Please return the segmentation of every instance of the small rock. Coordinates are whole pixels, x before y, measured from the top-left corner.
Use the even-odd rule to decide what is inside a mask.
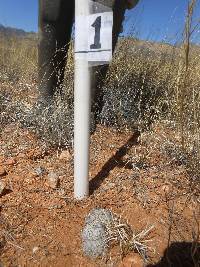
[[[0,177],[7,175],[7,174],[6,170],[2,167],[0,167]]]
[[[26,154],[24,153],[19,153],[18,156],[19,159],[24,159],[26,156]]]
[[[102,187],[102,191],[107,191],[112,189],[117,186],[116,185],[115,183],[109,183],[107,184]]]
[[[39,249],[40,248],[36,246],[34,247],[33,247],[32,251],[34,255]]]
[[[4,157],[2,156],[0,156],[0,163],[3,163],[4,161]]]
[[[13,165],[17,162],[16,161],[14,158],[10,158],[6,160],[4,164],[7,165]]]
[[[163,185],[162,187],[162,191],[166,192],[164,193],[169,193],[170,191],[170,186],[168,185]]]
[[[61,205],[56,204],[54,205],[49,206],[48,210],[49,208],[49,210],[56,209],[62,209],[63,206]]]
[[[44,167],[40,166],[35,169],[35,173],[37,176],[41,176],[45,174],[46,174],[46,169]]]
[[[132,253],[128,255],[123,259],[123,260],[121,264],[120,263],[119,267],[143,267],[144,265],[144,263],[140,256],[136,253]]]
[[[2,194],[6,187],[5,183],[2,181],[0,181],[0,196]]]
[[[50,172],[47,177],[48,179],[48,184],[51,188],[55,189],[59,187],[59,184],[60,180],[58,175],[54,172]]]
[[[60,188],[58,192],[59,196],[61,196],[62,197],[66,195],[66,191],[62,188]]]
[[[35,178],[34,174],[30,173],[28,175],[27,173],[26,179],[24,181],[28,184],[33,184],[35,180],[33,179]]]
[[[59,158],[62,160],[65,159],[65,160],[69,160],[71,157],[71,155],[69,151],[67,150],[63,150],[61,153]]]

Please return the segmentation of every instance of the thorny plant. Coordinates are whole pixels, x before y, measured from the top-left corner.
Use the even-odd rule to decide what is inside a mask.
[[[140,254],[140,255],[144,261],[148,261],[148,257],[147,252],[152,249],[149,244],[152,240],[147,238],[149,237],[148,236],[155,226],[153,225],[145,228],[143,231],[139,232],[135,232],[131,229],[130,225],[126,222],[122,221],[121,217],[118,216],[114,214],[112,214],[112,220],[105,223],[106,232],[107,236],[106,242],[105,242],[109,248],[110,248],[115,245],[119,245],[120,247],[120,252],[122,257],[123,257],[131,251],[134,251]]]

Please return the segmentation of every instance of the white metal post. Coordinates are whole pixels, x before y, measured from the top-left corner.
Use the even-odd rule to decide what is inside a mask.
[[[91,103],[90,80],[90,72],[88,62],[86,58],[77,58],[75,53],[75,65],[74,104],[74,197],[79,200],[83,199],[89,195],[89,154],[90,132],[90,107]],[[75,0],[75,19],[79,16],[85,16],[89,15],[89,0]],[[81,39],[88,38],[86,33],[81,33]]]

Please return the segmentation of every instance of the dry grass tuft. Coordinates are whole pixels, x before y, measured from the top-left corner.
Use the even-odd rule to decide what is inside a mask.
[[[112,220],[105,224],[106,231],[107,237],[106,243],[107,243],[109,247],[111,247],[116,244],[120,246],[121,254],[122,258],[126,255],[131,251],[137,252],[141,256],[144,261],[148,261],[148,251],[153,249],[150,246],[150,242],[152,242],[152,240],[148,238],[149,235],[155,226],[152,225],[139,232],[135,232],[133,231],[128,223],[124,221],[118,216],[114,214],[112,216]]]

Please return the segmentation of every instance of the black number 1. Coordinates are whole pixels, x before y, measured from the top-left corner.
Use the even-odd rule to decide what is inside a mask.
[[[95,21],[91,26],[95,28],[94,44],[90,45],[90,49],[100,49],[101,47],[100,39],[101,23],[101,16],[98,16]]]

